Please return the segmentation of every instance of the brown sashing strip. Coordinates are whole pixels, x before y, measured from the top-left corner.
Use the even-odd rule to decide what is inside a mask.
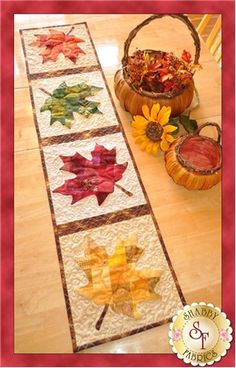
[[[90,138],[113,134],[121,132],[120,126],[119,125],[115,126],[107,127],[95,129],[83,131],[84,132],[66,134],[62,135],[45,138],[41,138],[41,145],[44,146],[52,145],[57,144],[70,142],[78,140],[82,140]]]
[[[57,226],[57,232],[60,237],[65,235],[72,234],[76,232],[85,230],[98,227],[123,221],[128,220],[145,215],[150,215],[150,210],[148,205],[142,205],[138,206],[103,215],[96,216],[88,219],[84,219],[79,221],[76,221],[60,225]]]
[[[30,74],[30,76],[31,80],[44,79],[55,77],[65,76],[67,75],[76,74],[87,73],[95,71],[100,71],[100,69],[99,65],[95,65],[88,67],[84,67],[74,68],[63,70],[59,70],[47,72],[38,73]]]
[[[49,78],[57,75],[58,71],[47,73],[38,73],[33,75],[37,78],[30,76],[23,35],[23,30],[19,30],[21,37],[26,66],[26,71],[29,83],[30,93],[35,125],[38,137],[41,157],[50,207],[53,226],[57,250],[61,276],[65,298],[66,307],[69,323],[71,336],[72,340],[73,352],[77,352],[87,348],[135,334],[142,331],[168,323],[171,319],[168,319],[130,331],[124,334],[113,336],[107,339],[100,340],[80,346],[76,345],[75,331],[73,321],[69,298],[66,282],[62,255],[61,253],[59,237],[65,235],[69,232],[68,224],[62,225],[57,225],[56,223],[55,216],[49,183],[44,156],[42,147],[48,144],[58,143],[60,136],[56,137],[50,137],[45,139],[41,139],[35,112],[35,107],[32,90],[32,86],[30,84],[30,80],[40,78]],[[69,24],[72,26],[83,24],[85,25],[98,63],[98,70],[102,73],[103,79],[107,89],[119,126],[121,132],[123,136],[138,178],[141,187],[148,205],[136,207],[142,207],[141,212],[144,211],[143,214],[151,214],[159,239],[180,298],[184,306],[186,302],[179,284],[161,235],[160,230],[153,212],[145,189],[143,184],[125,133],[115,106],[103,71],[99,61],[97,53],[86,21],[81,23]],[[130,208],[119,212],[123,212],[115,215],[115,213],[108,214],[107,221],[113,221],[110,223],[126,220],[132,218],[134,209]],[[86,229],[99,226],[105,221],[100,218],[102,217],[105,219],[106,215],[98,216],[95,222],[93,218],[84,220],[87,222]],[[74,229],[79,229],[72,232],[84,230],[85,222],[82,220],[71,223]],[[81,72],[81,68],[73,69],[65,69],[62,75],[71,74],[75,74],[77,69],[77,74]],[[105,135],[111,133],[106,133],[111,127],[96,129],[98,135]],[[62,27],[69,26],[69,25],[57,25],[58,26],[53,26],[37,28],[30,28],[24,30],[34,30],[46,28]],[[70,135],[70,141],[77,139],[79,133],[71,134]],[[62,135],[65,139],[63,142],[67,141],[66,135]],[[91,129],[90,136],[94,136]],[[97,66],[92,66],[92,68],[97,68]],[[79,139],[83,139],[82,134]],[[103,134],[98,132],[102,130]]]

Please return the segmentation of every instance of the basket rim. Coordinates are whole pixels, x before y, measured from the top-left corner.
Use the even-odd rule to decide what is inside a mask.
[[[127,77],[127,73],[126,69],[127,63],[126,65],[122,65],[123,77],[126,82],[135,92],[144,97],[148,97],[154,99],[170,99],[177,96],[181,95],[190,85],[194,85],[194,81],[192,77],[192,79],[187,85],[180,88],[176,90],[169,92],[148,92],[150,91],[141,90],[135,87],[132,83],[128,82]],[[144,52],[146,52],[144,51],[155,53],[161,52],[162,53],[167,51],[148,49],[144,49],[139,51]],[[173,54],[176,59],[180,60],[178,57]]]
[[[182,136],[177,143],[175,147],[175,150],[176,156],[180,164],[189,171],[195,173],[204,175],[213,174],[220,170],[222,166],[222,148],[221,144],[214,140],[213,138],[205,136],[201,136],[197,134],[189,134]],[[188,162],[188,161],[184,160],[180,153],[180,151],[181,147],[186,140],[193,138],[198,137],[202,139],[203,140],[207,140],[209,141],[219,149],[220,154],[220,158],[218,164],[214,167],[210,169],[200,169],[195,167]]]

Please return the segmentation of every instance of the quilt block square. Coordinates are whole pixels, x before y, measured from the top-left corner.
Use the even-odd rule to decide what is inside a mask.
[[[26,29],[21,31],[23,36],[25,54],[29,72],[30,75],[40,73],[48,73],[62,70],[73,69],[92,66],[98,64],[97,58],[92,45],[88,31],[85,23],[79,24],[31,29]],[[82,40],[82,42],[78,41],[76,40]],[[79,53],[78,47],[81,51]]]
[[[116,133],[98,137],[43,147],[43,149],[56,221],[57,225],[106,214],[146,204],[146,200],[143,193],[138,177],[133,165],[128,149],[121,133]],[[66,162],[68,157],[71,166]],[[95,161],[95,166],[91,163]],[[66,170],[62,169],[63,165]]]
[[[31,84],[37,122],[41,138],[77,133],[94,129],[98,129],[110,126],[118,126],[118,121],[113,106],[102,75],[101,71],[94,71],[94,72],[69,75],[65,75],[58,77],[43,79],[32,80]]]
[[[65,281],[64,285],[67,289],[70,306],[70,315],[72,332],[75,337],[77,351],[89,347],[112,340],[117,339],[166,323],[182,305],[181,296],[178,291],[175,282],[175,277],[172,273],[167,261],[154,224],[151,215],[145,215],[139,217],[63,236],[59,238],[64,268]]]

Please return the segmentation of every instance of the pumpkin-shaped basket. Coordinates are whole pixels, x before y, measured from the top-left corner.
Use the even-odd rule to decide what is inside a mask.
[[[209,189],[218,183],[221,179],[222,154],[222,150],[220,142],[221,138],[221,130],[218,124],[208,122],[199,127],[194,134],[187,134],[174,141],[165,153],[165,163],[167,172],[177,184],[181,185],[190,190],[205,190]],[[217,141],[209,137],[200,135],[200,131],[207,126],[212,126],[216,127],[218,134]]]
[[[158,103],[162,106],[170,106],[172,111],[170,116],[177,116],[184,112],[191,104],[194,94],[194,83],[192,78],[186,85],[172,91],[166,92],[157,92],[149,91],[135,87],[134,84],[129,81],[127,70],[130,44],[137,34],[142,28],[153,20],[167,16],[180,20],[187,26],[191,33],[195,47],[195,51],[194,64],[198,64],[200,53],[200,42],[198,34],[187,16],[180,14],[155,14],[145,20],[131,31],[124,45],[124,56],[122,60],[122,68],[117,71],[114,78],[115,83],[114,87],[116,95],[119,100],[122,107],[133,115],[137,115],[141,114],[143,105],[146,104],[151,108],[154,103]],[[141,51],[153,55],[160,55],[166,52],[162,51],[158,51],[149,49]],[[179,61],[177,57],[174,58]]]

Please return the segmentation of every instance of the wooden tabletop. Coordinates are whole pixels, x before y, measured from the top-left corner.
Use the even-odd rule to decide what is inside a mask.
[[[123,45],[130,31],[149,15],[15,15],[15,353],[72,353],[72,348],[52,224],[30,99],[23,53],[18,29],[87,22],[104,72],[143,182],[148,195],[169,255],[187,303],[198,302],[209,302],[221,307],[221,188],[220,184],[207,191],[199,192],[191,192],[175,184],[165,170],[163,156],[153,157],[144,152],[134,143],[130,126],[131,116],[122,110],[114,94],[113,81],[115,71],[119,68],[123,53]],[[191,113],[191,117],[197,120],[199,125],[208,121],[213,121],[221,124],[221,70],[204,44],[202,42],[200,62],[203,68],[193,77],[200,96],[200,106]],[[187,28],[179,22],[168,17],[161,20],[156,20],[141,31],[134,40],[132,47],[149,48],[172,51],[179,56],[184,48],[194,53],[193,42]],[[111,352],[120,353],[154,353],[171,351],[167,336],[168,324],[120,340],[108,343],[83,351],[83,353]],[[215,138],[217,133],[210,127],[206,133]]]

